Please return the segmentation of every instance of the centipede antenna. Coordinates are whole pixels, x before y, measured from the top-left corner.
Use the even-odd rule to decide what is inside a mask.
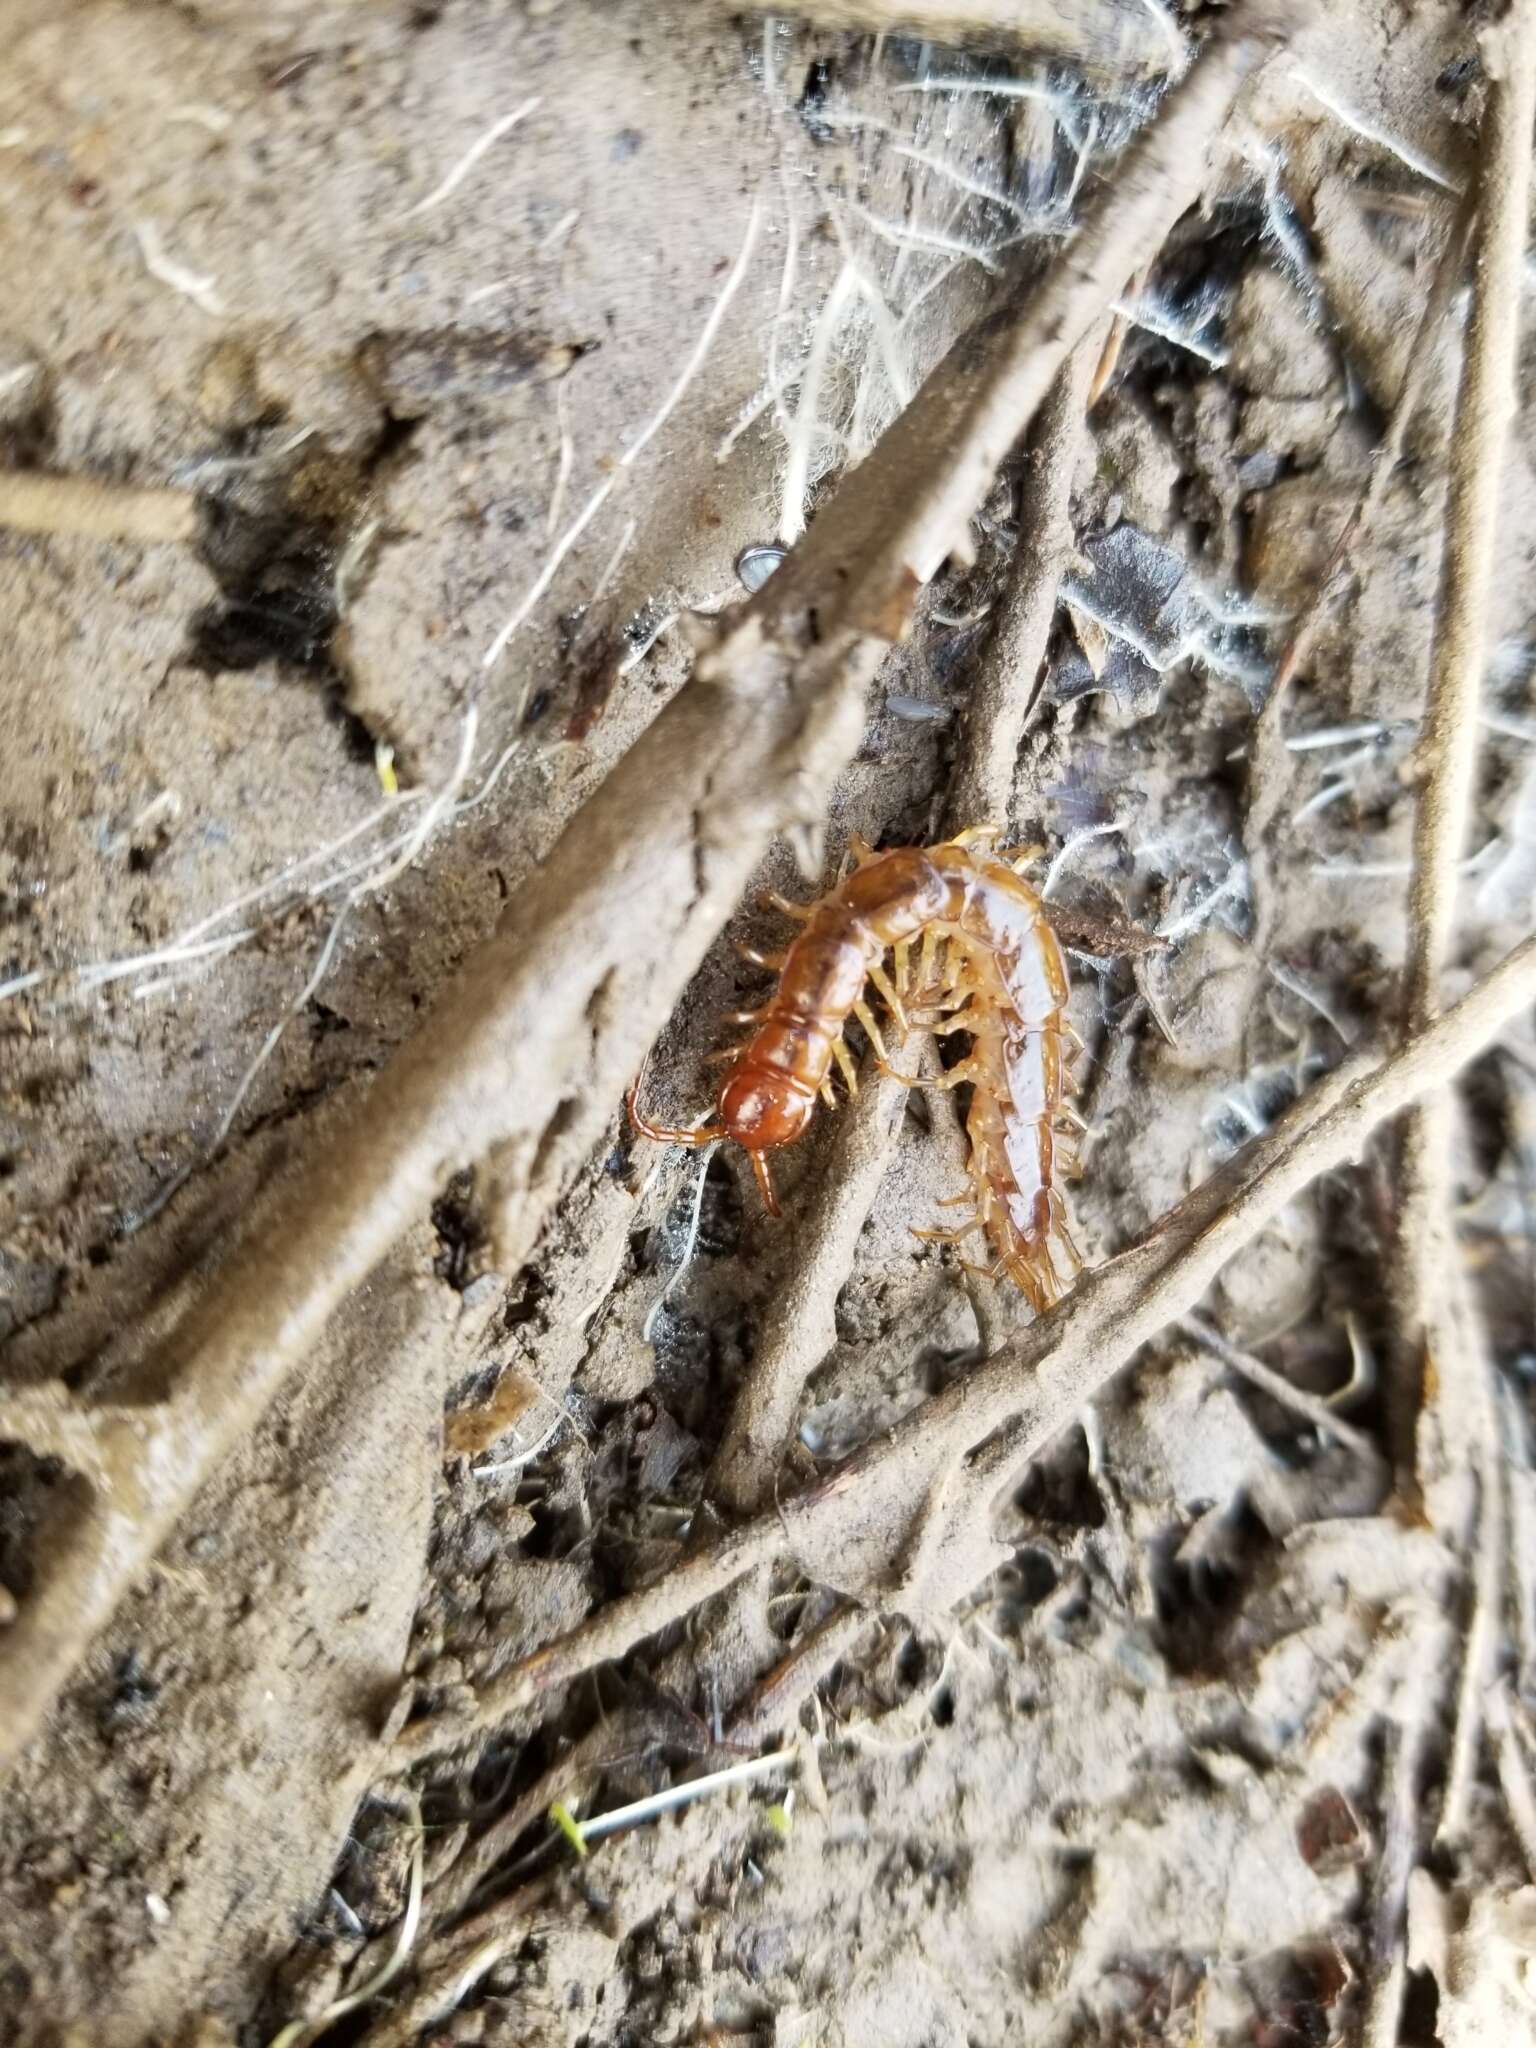
[[[768,1214],[776,1219],[781,1213],[766,1154],[762,1151],[754,1150],[749,1153],[758,1187]]]
[[[856,1098],[859,1093],[857,1071],[851,1055],[845,1042],[840,1038],[833,1042],[832,1052],[849,1090],[850,1096]]]
[[[638,1100],[648,1066],[648,1054],[626,1097],[626,1107],[633,1129],[656,1142],[680,1145],[689,1149],[696,1149],[724,1138],[727,1134],[720,1126],[708,1125],[692,1129],[663,1126],[654,1123],[641,1112]]]
[[[778,892],[768,891],[761,894],[758,900],[762,907],[774,910],[798,922],[807,921],[812,913],[811,906],[794,902]]]

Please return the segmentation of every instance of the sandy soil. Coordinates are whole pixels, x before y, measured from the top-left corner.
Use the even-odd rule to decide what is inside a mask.
[[[0,1333],[7,1390],[56,1380],[96,1398],[153,1386],[156,1348],[257,1197],[328,1134],[688,669],[686,618],[739,597],[737,556],[802,510],[774,404],[719,452],[777,370],[806,378],[847,235],[886,303],[831,339],[808,466],[811,505],[986,299],[981,267],[883,237],[868,218],[992,240],[1102,176],[1149,102],[1111,36],[1042,103],[902,89],[1017,59],[638,4],[99,5],[21,7],[0,89],[0,437],[9,466],[195,494],[191,543],[0,533],[9,745],[0,753],[1,980],[48,972],[0,1005]],[[508,2043],[1325,2043],[1358,2012],[1384,1821],[1384,1731],[1450,1647],[1428,1532],[1382,1512],[1387,1475],[1171,1331],[1018,1481],[1003,1530],[1014,1561],[950,1617],[877,1615],[803,1722],[828,1740],[795,1780],[739,1787],[573,1859],[525,1795],[568,1763],[568,1803],[590,1815],[734,1758],[720,1720],[825,1609],[794,1561],[503,1731],[417,1772],[428,1905],[420,1949],[351,2038]],[[370,1939],[385,1956],[406,1897],[413,1833],[375,1740],[403,1673],[444,1701],[663,1568],[710,1518],[703,1478],[830,1142],[828,1119],[781,1172],[787,1224],[767,1221],[739,1156],[663,1153],[631,1139],[613,1124],[523,1271],[496,1273],[475,1188],[455,1183],[378,1272],[97,1641],[8,1786],[0,1851],[0,2040],[260,2041],[325,2007]],[[1088,1137],[1073,1211],[1091,1259],[1118,1250],[1394,1009],[1411,807],[1407,762],[1426,682],[1460,319],[1452,317],[1350,601],[1293,687],[1294,778],[1261,898],[1245,841],[1245,752],[1269,662],[1366,479],[1453,201],[1401,153],[1465,176],[1483,89],[1459,9],[1350,0],[1299,62],[1394,149],[1347,126],[1284,64],[1261,81],[1231,151],[1155,270],[1158,315],[1195,349],[1134,326],[1079,463],[1067,589],[1007,823],[1063,905],[1169,934],[1167,951],[1073,963]],[[958,1183],[961,1141],[944,1098],[917,1098],[836,1305],[836,1343],[806,1394],[784,1484],[874,1438],[1028,1313],[973,1287],[952,1250],[912,1240]],[[1364,1367],[1390,1343],[1391,1147],[1317,1185],[1228,1269],[1207,1309],[1227,1336],[1379,1438],[1383,1405]],[[878,680],[864,746],[838,789],[825,852],[933,838],[968,682],[1015,545],[1013,471]],[[1536,408],[1510,434],[1475,859],[1461,899],[1460,975],[1530,930],[1536,837]],[[1461,1237],[1511,1401],[1523,1419],[1536,1306],[1529,1227],[1535,1057],[1529,1030],[1468,1077]],[[721,940],[660,1044],[647,1087],[666,1115],[704,1107],[719,1017],[764,985]],[[496,663],[483,658],[563,534],[676,383],[758,210],[757,242],[703,367]],[[0,1443],[0,1590],[24,1601],[71,1482],[21,1443]],[[1522,1866],[1489,1773],[1465,1867],[1501,1911]],[[467,807],[349,912],[315,982],[337,909],[447,785]],[[457,1997],[424,1997],[458,1922],[516,1930]],[[1432,1980],[1419,1972],[1405,2039],[1433,2039]],[[769,946],[780,928],[748,900],[727,936]],[[1012,203],[980,198],[901,149],[943,159]],[[806,893],[786,845],[762,885]],[[199,929],[298,861],[289,884]],[[527,105],[439,197],[469,147]],[[1536,1496],[1513,1471],[1517,1544]]]

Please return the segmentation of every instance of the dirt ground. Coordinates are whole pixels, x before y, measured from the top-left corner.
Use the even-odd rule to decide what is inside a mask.
[[[743,549],[790,540],[989,298],[992,266],[1043,263],[1158,101],[1168,37],[1210,27],[1200,8],[1040,7],[1033,41],[942,43],[635,0],[12,3],[0,94],[0,452],[8,469],[184,493],[187,539],[27,532],[0,507],[7,743],[0,751],[0,1364],[6,1388],[125,1403],[154,1388],[159,1349],[258,1201],[332,1136],[690,668],[690,619],[743,597]],[[994,1528],[1011,1561],[946,1615],[873,1610],[802,1709],[737,1734],[741,1703],[833,1606],[793,1556],[475,1741],[392,1773],[379,1730],[404,1677],[441,1707],[655,1576],[722,1519],[705,1486],[734,1389],[797,1268],[838,1119],[785,1157],[774,1224],[738,1151],[693,1154],[632,1138],[615,1100],[609,1129],[521,1270],[501,1272],[478,1183],[445,1184],[98,1634],[6,1785],[0,1834],[0,2041],[265,2043],[368,1977],[409,1922],[405,1964],[331,2039],[503,2044],[770,2043],[776,2048],[1329,2043],[1356,2026],[1383,1959],[1373,1900],[1390,1852],[1393,1735],[1460,1667],[1467,1596],[1434,1532],[1388,1497],[1393,1143],[1321,1178],[1224,1271],[1202,1322],[1363,1433],[1344,1443],[1173,1327],[1015,1479]],[[1413,808],[1409,766],[1429,668],[1465,291],[1431,339],[1424,394],[1341,607],[1290,688],[1290,772],[1267,853],[1250,843],[1249,747],[1275,658],[1369,475],[1479,132],[1479,10],[1419,0],[1345,0],[1259,79],[1149,278],[1077,457],[1064,588],[1004,827],[1062,911],[1162,935],[1155,952],[1072,952],[1084,1166],[1071,1206],[1089,1263],[1108,1259],[1397,1011]],[[912,1227],[941,1224],[965,1156],[948,1096],[913,1093],[775,1483],[787,1493],[957,1380],[1029,1311]],[[937,838],[971,679],[1024,535],[1015,460],[881,673],[822,845],[776,845],[757,884],[804,897],[803,864]],[[1536,1343],[1536,1033],[1528,1016],[1464,1077],[1457,1242],[1486,1321],[1509,1457],[1508,1697],[1532,1691],[1536,1509],[1527,1445]],[[1458,905],[1453,994],[1531,931],[1536,872],[1536,351],[1529,319],[1503,481],[1474,839]],[[1490,1750],[1446,1885],[1454,1911],[1476,1898],[1476,2033],[1450,2025],[1424,1954],[1409,1975],[1403,2041],[1536,2040],[1531,1871]],[[765,988],[730,942],[783,943],[751,892],[659,1042],[645,1086],[655,1113],[684,1122],[708,1103],[721,1017]],[[75,1504],[74,1479],[0,1414],[0,1622],[23,1606]],[[573,1854],[548,1805],[587,1817],[796,1742],[785,1766]],[[617,481],[494,661],[486,655],[604,480]],[[1420,1795],[1436,1796],[1447,1738],[1441,1709]],[[674,412],[633,451],[704,341]]]

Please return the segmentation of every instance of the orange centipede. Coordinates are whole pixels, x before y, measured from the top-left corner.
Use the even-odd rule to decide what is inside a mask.
[[[1071,1239],[1060,1183],[1062,1122],[1069,1116],[1065,960],[1036,893],[1002,855],[977,842],[988,835],[970,832],[938,846],[874,852],[856,841],[854,870],[810,906],[770,899],[803,926],[782,956],[747,956],[780,970],[777,988],[763,1007],[739,1018],[756,1026],[749,1041],[729,1056],[711,1121],[701,1128],[675,1129],[654,1124],[638,1109],[639,1080],[628,1097],[631,1122],[646,1136],[691,1147],[729,1138],[746,1149],[769,1212],[778,1214],[768,1155],[804,1135],[821,1099],[830,1105],[833,1062],[855,1090],[855,1068],[843,1034],[850,1016],[858,1017],[883,1069],[889,1073],[881,1030],[865,996],[871,984],[903,1028],[912,1009],[939,1013],[934,1030],[970,1034],[967,1057],[928,1086],[972,1085],[967,1127],[974,1218],[960,1229],[916,1234],[951,1241],[983,1231],[993,1255],[987,1271],[1011,1277],[1038,1311],[1053,1305],[1082,1263]]]

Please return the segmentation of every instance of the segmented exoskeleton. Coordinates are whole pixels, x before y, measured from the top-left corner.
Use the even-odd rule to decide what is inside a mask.
[[[856,1089],[855,1069],[842,1033],[850,1016],[858,1016],[883,1066],[886,1047],[864,991],[871,982],[903,1027],[911,1010],[939,1011],[938,1032],[968,1032],[970,1053],[929,1086],[972,1085],[967,1128],[975,1220],[960,1230],[918,1232],[921,1236],[959,1239],[982,1228],[994,1254],[991,1270],[1009,1275],[1038,1310],[1050,1306],[1063,1292],[1058,1255],[1070,1276],[1080,1269],[1059,1184],[1058,1129],[1069,1088],[1064,1047],[1068,981],[1062,952],[1037,895],[1002,856],[968,833],[938,846],[874,853],[859,843],[855,869],[809,907],[774,901],[804,926],[782,957],[758,960],[781,969],[777,988],[765,1006],[742,1019],[755,1025],[751,1039],[730,1058],[711,1123],[692,1131],[657,1126],[641,1115],[632,1090],[629,1109],[637,1129],[652,1137],[693,1147],[730,1137],[749,1153],[766,1205],[778,1213],[767,1154],[800,1138],[814,1116],[818,1096],[830,1103],[833,1060]]]

